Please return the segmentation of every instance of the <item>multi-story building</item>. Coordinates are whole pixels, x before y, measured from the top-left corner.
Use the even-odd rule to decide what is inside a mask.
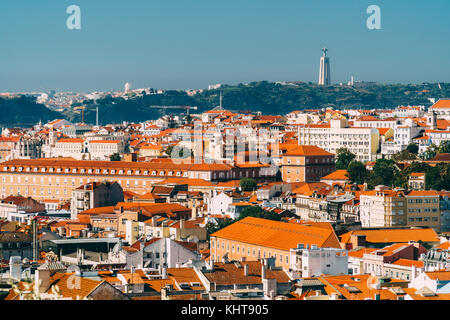
[[[341,248],[335,232],[332,228],[323,228],[293,223],[280,222],[252,217],[246,217],[225,228],[213,233],[210,237],[210,254],[212,261],[220,261],[225,257],[230,260],[241,260],[241,258],[254,261],[265,258],[275,257],[276,265],[288,269],[291,267],[291,249],[298,248],[299,243],[310,246],[314,245],[318,248]]]
[[[71,204],[71,219],[76,219],[78,214],[83,211],[93,208],[111,206],[115,206],[119,202],[124,202],[123,189],[117,182],[104,182],[99,182],[101,183],[94,182],[88,183],[79,187],[72,191]]]
[[[423,260],[424,264],[425,271],[433,271],[442,270],[450,268],[450,242],[444,242],[430,249],[425,256]]]
[[[335,155],[316,146],[311,146],[301,145],[290,150],[283,155],[281,168],[283,181],[290,183],[295,182],[319,182],[321,178],[335,171]]]
[[[414,190],[424,190],[426,186],[426,174],[424,173],[422,173],[412,172],[409,177],[408,184],[409,189]]]
[[[324,274],[331,275],[348,274],[348,253],[346,249],[326,248],[319,248],[315,245],[305,247],[303,244],[299,244],[297,248],[291,249],[291,265],[290,269],[297,274],[296,276],[300,278],[320,276]]]
[[[21,139],[18,137],[2,137],[4,136],[0,137],[0,160],[4,161],[9,160],[11,159],[12,149],[13,151],[15,144]]]
[[[323,124],[299,126],[298,132],[300,145],[301,144],[315,145],[329,152],[336,154],[337,150],[341,148],[346,148],[357,156],[356,160],[363,161],[370,161],[374,159],[380,147],[380,136],[379,131],[375,128],[359,128],[349,127],[347,120],[343,119],[331,120],[329,124]]]
[[[54,146],[51,150],[51,154],[47,155],[48,158],[53,157],[68,157],[73,158],[79,160],[88,160],[88,142],[81,138],[65,138],[57,141]]]
[[[446,232],[450,231],[450,191],[441,191],[439,192],[438,192],[440,196],[440,211],[441,215],[440,219],[441,223],[441,227],[440,231],[442,232]]]
[[[450,99],[440,99],[440,100],[430,107],[429,111],[435,112],[434,113],[438,116],[437,117],[441,119],[450,120]]]
[[[95,160],[109,160],[109,156],[117,153],[121,155],[124,151],[124,145],[123,141],[119,140],[93,140],[89,142],[88,150],[90,154],[90,159]]]
[[[407,210],[405,195],[403,191],[392,190],[385,186],[379,186],[374,189],[376,190],[362,192],[360,196],[360,220],[363,227],[392,227],[405,226],[406,224]]]
[[[407,203],[407,227],[427,227],[432,228],[438,232],[441,228],[440,217],[440,202],[439,204],[440,197],[438,192],[432,190],[424,191],[414,191],[416,190],[408,192],[406,195]]]
[[[22,213],[22,215],[29,214],[34,214],[41,213],[45,211],[45,205],[35,200],[30,197],[14,196],[9,196],[1,200],[0,205],[0,218],[5,219],[12,221],[24,222],[20,217]]]
[[[253,178],[273,178],[277,172],[268,165],[258,164],[248,164],[244,166],[233,166],[225,164],[207,164],[203,163],[181,164],[166,161],[162,162],[89,161],[79,161],[54,158],[56,159],[14,160],[0,164],[0,181],[1,185],[0,194],[4,197],[8,195],[21,194],[25,196],[33,196],[36,200],[51,199],[69,200],[73,190],[82,185],[92,182],[100,182],[104,180],[117,181],[124,189],[142,194],[146,192],[151,185],[169,178],[179,178],[200,179],[208,181],[223,181],[239,179],[244,177]]]

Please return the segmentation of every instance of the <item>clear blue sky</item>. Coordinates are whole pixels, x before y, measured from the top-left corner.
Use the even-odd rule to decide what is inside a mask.
[[[63,90],[75,91],[121,89],[127,80],[135,87],[174,88],[205,88],[209,84],[221,83],[234,84],[260,80],[277,81],[317,81],[321,47],[329,47],[333,83],[348,81],[352,75],[359,80],[393,83],[450,82],[450,18],[450,0],[320,0],[105,0],[1,0],[0,5],[0,37],[2,45],[0,51],[0,91]],[[66,8],[72,4],[80,5],[82,12],[82,30],[68,30]],[[366,8],[372,4],[380,5],[382,15],[382,30],[368,30]]]

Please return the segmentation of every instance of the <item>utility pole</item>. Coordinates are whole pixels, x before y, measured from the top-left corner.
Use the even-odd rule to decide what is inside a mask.
[[[39,247],[38,240],[38,227],[37,220],[38,219],[34,218],[32,220],[32,246],[33,256],[33,260],[36,261],[38,260],[38,245]]]

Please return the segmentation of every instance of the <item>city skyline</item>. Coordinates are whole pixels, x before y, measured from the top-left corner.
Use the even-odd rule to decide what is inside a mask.
[[[0,92],[38,91],[95,91],[122,90],[124,82],[130,82],[134,88],[147,87],[174,89],[204,88],[214,83],[235,84],[262,80],[273,81],[297,81],[317,83],[317,75],[319,50],[325,46],[333,51],[333,83],[348,82],[352,75],[358,80],[388,83],[450,82],[448,74],[450,63],[446,58],[450,50],[447,38],[449,23],[444,17],[450,6],[448,2],[437,0],[427,3],[416,1],[376,2],[381,9],[382,30],[370,30],[366,27],[368,1],[350,1],[345,3],[293,1],[287,0],[280,3],[253,0],[242,4],[232,1],[222,4],[199,1],[192,3],[181,1],[175,4],[138,1],[132,6],[102,1],[90,2],[81,0],[76,3],[81,9],[81,30],[68,30],[66,26],[68,1],[55,2],[49,0],[27,5],[27,10],[17,3],[3,4],[0,32],[8,47],[0,54],[4,63],[0,77]]]

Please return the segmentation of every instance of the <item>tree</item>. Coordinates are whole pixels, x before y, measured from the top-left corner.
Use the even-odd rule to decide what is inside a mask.
[[[110,156],[110,161],[121,161],[121,157],[119,153],[115,153]]]
[[[374,165],[370,181],[373,186],[380,185],[385,185],[390,186],[394,185],[395,179],[399,171],[396,165],[395,161],[386,159],[378,159]]]
[[[192,150],[189,149],[185,147],[175,146],[169,146],[164,152],[170,157],[177,159],[184,159],[190,157],[192,157],[193,153]]]
[[[341,170],[347,170],[347,169],[349,165],[356,157],[356,155],[351,152],[346,148],[339,148],[337,151],[336,169]]]
[[[403,151],[397,153],[392,156],[392,159],[395,161],[415,160],[417,159],[417,158],[416,154],[411,152],[407,150],[403,150]]]
[[[438,153],[439,152],[439,148],[434,144],[431,144],[426,150],[426,151],[421,154],[420,157],[421,159],[426,160],[430,160],[434,158]]]
[[[354,160],[348,165],[347,172],[347,176],[349,179],[350,183],[362,184],[367,181],[369,175],[368,171],[363,163],[359,161]]]
[[[415,154],[417,155],[419,150],[419,146],[418,145],[414,143],[410,143],[407,147],[406,150],[410,153]]]
[[[440,145],[439,146],[438,152],[441,153],[450,153],[450,140],[444,140],[446,141],[441,141]]]
[[[281,217],[276,213],[263,210],[261,207],[257,206],[252,206],[244,209],[239,216],[239,220],[243,219],[247,217],[253,217],[271,220],[277,221],[281,221]]]
[[[428,164],[421,162],[414,161],[408,166],[398,173],[396,178],[394,184],[397,187],[406,188],[408,187],[408,183],[409,177],[413,172],[418,173],[425,173],[427,176],[428,174],[427,172],[432,168]]]
[[[207,234],[208,240],[210,236],[210,235],[232,224],[238,220],[227,219],[219,221],[217,224],[216,224],[209,222],[206,226]]]
[[[240,180],[240,186],[243,192],[244,191],[254,191],[256,188],[257,184],[255,180],[251,178],[244,178]]]

